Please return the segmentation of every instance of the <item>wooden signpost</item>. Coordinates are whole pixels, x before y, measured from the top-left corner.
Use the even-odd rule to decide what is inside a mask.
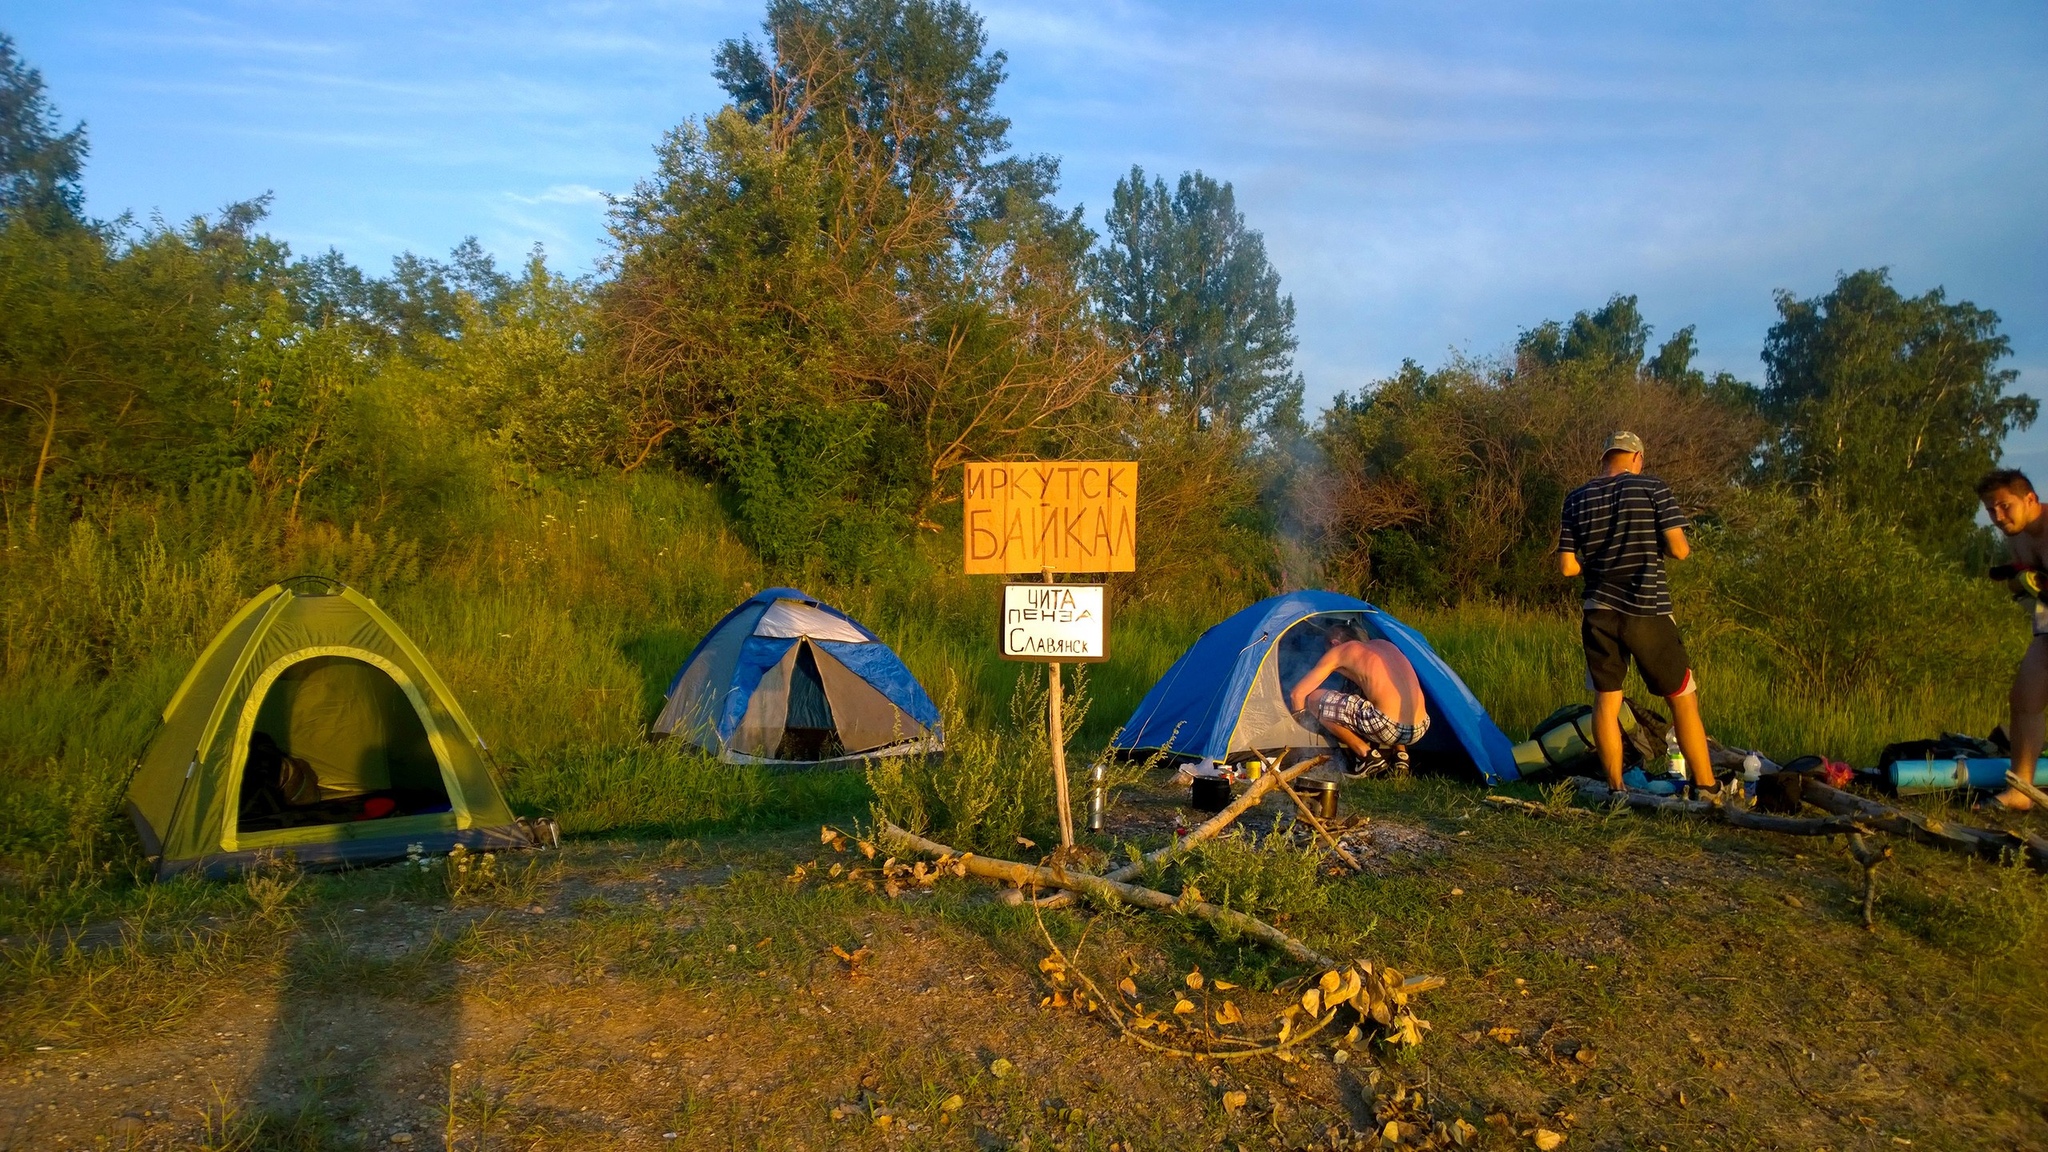
[[[1107,659],[1107,604],[1103,584],[1055,584],[1055,573],[1102,573],[1135,570],[1137,464],[1133,462],[1035,461],[966,464],[963,518],[966,574],[1037,574],[1044,582],[1005,584],[1000,639],[1002,655],[1007,659],[1046,662],[1049,666],[1048,726],[1063,849],[1072,847],[1073,831],[1064,750],[1061,663]]]

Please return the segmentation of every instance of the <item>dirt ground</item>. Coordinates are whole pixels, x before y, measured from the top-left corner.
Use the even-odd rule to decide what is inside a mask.
[[[222,982],[165,1030],[41,1046],[0,1062],[0,1149],[83,1148],[1077,1148],[1222,1147],[1243,1136],[1376,1130],[1369,1080],[1325,1060],[1288,1067],[1272,1061],[1230,1069],[1141,1053],[1092,1018],[1045,1009],[1030,942],[1008,953],[938,917],[870,907],[853,891],[819,893],[830,912],[797,911],[778,934],[769,870],[806,858],[801,839],[785,837],[739,864],[705,867],[700,845],[577,845],[545,862],[533,902],[514,907],[422,901],[413,889],[362,896],[344,879],[310,902],[274,943],[272,962]],[[722,912],[732,917],[722,955],[678,946]],[[1131,831],[1172,818],[1173,806],[1140,800],[1122,810]],[[743,870],[758,890],[705,905]],[[80,943],[106,949],[121,933],[95,924]],[[957,898],[989,904],[992,892],[962,883]],[[851,968],[830,949],[865,952]]]
[[[527,861],[490,891],[452,897],[440,876],[398,867],[251,888],[249,908],[135,927],[89,925],[80,952],[37,971],[0,1061],[0,1149],[766,1148],[1088,1149],[1413,1147],[1442,1122],[1473,1148],[1536,1148],[1540,1129],[1572,1148],[2048,1148],[2048,1093],[2038,1088],[2048,983],[2018,976],[2034,953],[1970,965],[2001,932],[2040,942],[2038,900],[1968,936],[1955,926],[1992,897],[2037,900],[2022,877],[1904,846],[1879,932],[1860,928],[1851,875],[1824,845],[1624,815],[1566,823],[1482,810],[1468,790],[1392,787],[1347,798],[1365,876],[1329,879],[1329,908],[1283,925],[1334,951],[1448,976],[1420,1011],[1436,1025],[1420,1049],[1396,1050],[1371,1039],[1227,1066],[1144,1053],[1095,1017],[1047,1006],[1036,918],[965,879],[891,900],[853,884],[788,880],[795,864],[831,858],[812,829],[699,843],[583,843]],[[1293,968],[1187,920],[1126,913],[1052,922],[1066,947],[1085,931],[1097,975],[1131,971],[1151,997],[1195,965],[1240,983],[1248,1016],[1298,995]],[[1174,822],[1174,797],[1161,789],[1120,809],[1125,832]]]

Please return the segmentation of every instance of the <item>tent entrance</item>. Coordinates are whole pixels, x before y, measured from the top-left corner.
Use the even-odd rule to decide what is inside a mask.
[[[807,638],[798,641],[796,657],[790,672],[787,711],[783,733],[776,751],[776,759],[788,761],[819,761],[841,755],[843,751],[831,704],[812,644]]]
[[[360,658],[328,654],[296,661],[278,673],[254,708],[254,724],[244,754],[238,801],[238,832],[247,833],[451,812],[452,807],[442,768],[423,719],[410,697],[385,669]]]
[[[1231,759],[1276,755],[1284,751],[1337,747],[1337,741],[1318,730],[1306,729],[1287,712],[1287,693],[1327,652],[1331,629],[1341,624],[1355,628],[1368,639],[1385,640],[1387,635],[1361,612],[1339,611],[1309,614],[1287,627],[1273,644],[1247,696],[1227,756]],[[1410,753],[1419,770],[1439,767],[1439,760],[1470,760],[1448,725],[1435,723]],[[1318,687],[1357,691],[1340,673],[1333,673]],[[1434,719],[1439,704],[1424,688],[1424,700]]]

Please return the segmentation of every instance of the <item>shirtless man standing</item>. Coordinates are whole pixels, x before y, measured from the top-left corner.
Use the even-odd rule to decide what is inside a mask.
[[[1288,698],[1290,710],[1298,716],[1312,705],[1312,717],[1356,755],[1355,763],[1346,770],[1353,775],[1365,774],[1386,749],[1394,752],[1397,764],[1405,768],[1408,748],[1425,735],[1431,722],[1413,666],[1395,646],[1384,640],[1365,640],[1354,625],[1339,623],[1328,634],[1329,648],[1319,662],[1293,686]],[[1357,693],[1319,688],[1334,671],[1360,689]]]
[[[2011,562],[1990,569],[1990,577],[2006,582],[2017,597],[2032,599],[2033,638],[2017,670],[2011,690],[2009,728],[2013,770],[2023,780],[2033,778],[2048,726],[2048,606],[2042,599],[2048,586],[2048,517],[2030,480],[2018,470],[2000,470],[1986,475],[1975,488],[1991,521],[2005,536]],[[2022,792],[2009,788],[1997,795],[1994,802],[2012,810],[2027,810],[2033,802]]]

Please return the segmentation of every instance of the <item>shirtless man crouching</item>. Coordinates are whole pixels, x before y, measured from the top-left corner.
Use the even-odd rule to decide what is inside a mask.
[[[2048,727],[2048,651],[2048,605],[2042,601],[2048,587],[2048,517],[2032,484],[2021,471],[2003,470],[1988,473],[1975,488],[1991,521],[2006,538],[2010,562],[1990,569],[1990,577],[2004,581],[2017,597],[2031,601],[2033,637],[2015,675],[2010,694],[2009,732],[2013,770],[2022,780],[2033,778]],[[1994,802],[2012,810],[2028,810],[2033,804],[2026,795],[2010,787],[1997,795]]]
[[[1425,735],[1431,722],[1413,666],[1395,646],[1384,640],[1366,640],[1353,624],[1339,623],[1328,632],[1328,650],[1318,663],[1292,687],[1288,699],[1290,710],[1299,718],[1307,707],[1317,721],[1355,755],[1355,762],[1345,770],[1352,775],[1364,775],[1391,750],[1396,769],[1406,769],[1408,748]],[[1359,689],[1355,692],[1322,689],[1321,685],[1334,671]]]

